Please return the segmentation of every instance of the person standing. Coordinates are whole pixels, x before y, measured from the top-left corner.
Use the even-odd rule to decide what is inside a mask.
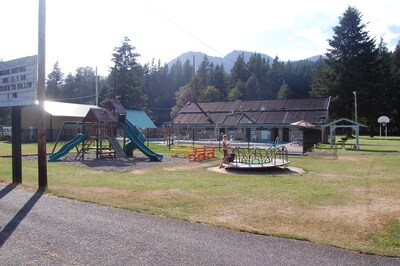
[[[228,163],[228,143],[229,145],[228,141],[227,136],[225,133],[223,136],[222,147],[223,153],[223,157],[221,161],[220,167],[219,168],[225,167],[223,165],[224,163]]]

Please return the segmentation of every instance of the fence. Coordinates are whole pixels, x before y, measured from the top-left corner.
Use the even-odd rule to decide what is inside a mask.
[[[273,146],[285,146],[290,154],[302,154],[320,142],[321,135],[319,130],[311,129],[306,129],[302,132],[302,136],[298,136],[294,135],[290,137],[290,141],[286,136],[285,141],[281,141],[279,137],[268,135],[269,139],[261,137],[265,129],[252,129],[251,131],[241,135],[241,138],[233,134],[229,134],[229,145],[233,147],[254,148],[252,147],[265,148]],[[214,146],[221,150],[222,140],[222,134],[212,134],[216,131],[193,130],[189,133],[183,134],[177,130],[173,130],[170,128],[158,128],[154,129],[146,129],[142,130],[145,136],[147,141],[156,141],[164,145],[171,145],[176,144],[191,145]],[[78,134],[83,132],[81,127],[68,127],[63,130],[59,137],[59,141],[68,141]],[[23,129],[21,135],[21,142],[37,142],[37,129]],[[46,129],[46,142],[55,142],[61,129]],[[124,134],[120,132],[121,138]],[[274,137],[274,140],[269,140]]]

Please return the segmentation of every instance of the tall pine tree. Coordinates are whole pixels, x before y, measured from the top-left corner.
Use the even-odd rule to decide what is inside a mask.
[[[125,37],[120,47],[115,47],[112,60],[115,64],[111,72],[113,84],[112,86],[113,90],[113,95],[126,109],[143,110],[147,109],[147,97],[143,91],[143,70],[140,64],[137,63],[137,59],[140,55],[135,52],[136,47],[132,46],[128,37]]]
[[[333,28],[334,34],[332,39],[328,40],[330,46],[326,55],[326,67],[320,73],[314,84],[313,95],[318,96],[332,96],[332,111],[331,116],[336,118],[345,117],[354,119],[354,92],[356,92],[358,101],[358,121],[369,124],[372,127],[376,118],[378,106],[376,97],[380,92],[376,85],[376,80],[379,75],[376,68],[378,51],[375,47],[375,40],[370,38],[366,29],[366,25],[362,23],[362,14],[355,7],[348,7],[347,9],[339,19],[339,25]]]

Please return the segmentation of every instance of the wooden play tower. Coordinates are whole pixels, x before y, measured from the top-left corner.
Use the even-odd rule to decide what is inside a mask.
[[[88,123],[93,123],[92,130],[89,130],[89,138],[96,140],[96,158],[107,158],[105,157],[114,158],[120,157],[127,158],[117,139],[117,135],[119,126],[119,122],[124,121],[126,113],[126,111],[120,103],[119,101],[113,100],[108,100],[105,104],[105,108],[98,109],[96,108],[91,108],[83,120],[83,122]]]

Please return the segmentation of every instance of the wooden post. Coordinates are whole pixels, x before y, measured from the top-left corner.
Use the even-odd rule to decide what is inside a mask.
[[[45,33],[46,11],[46,0],[39,0],[39,18],[38,41],[38,79],[37,98],[39,102],[38,109],[38,176],[39,174],[38,181],[39,189],[43,189],[47,187],[47,166],[46,143],[45,113],[44,106],[46,97],[45,84],[46,75],[45,70],[45,53],[46,49],[45,44]]]
[[[12,181],[15,185],[16,184],[22,183],[22,164],[21,141],[21,106],[13,106],[12,109]]]

